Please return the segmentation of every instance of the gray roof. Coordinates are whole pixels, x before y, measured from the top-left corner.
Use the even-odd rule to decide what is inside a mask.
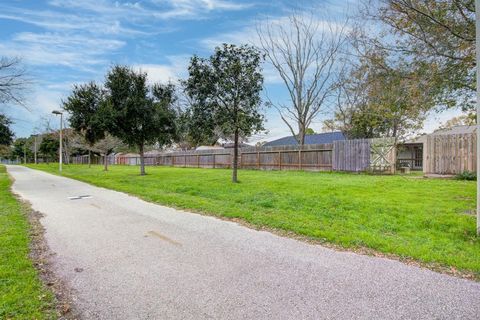
[[[449,135],[452,134],[466,134],[475,133],[476,131],[476,126],[473,126],[462,125],[458,126],[455,126],[450,128],[437,130],[432,133],[420,136],[409,140],[405,142],[406,144],[411,143],[422,143],[426,142],[427,136]]]
[[[460,125],[459,126],[455,126],[447,129],[440,129],[433,132],[432,135],[454,134],[463,134],[472,133],[476,132],[476,126]]]
[[[329,132],[327,133],[323,133],[307,135],[305,137],[305,144],[309,145],[310,144],[320,144],[333,143],[333,141],[342,140],[346,140],[346,138],[342,132]],[[265,143],[264,146],[271,146],[292,145],[298,145],[298,144],[294,136],[288,136],[282,138]]]

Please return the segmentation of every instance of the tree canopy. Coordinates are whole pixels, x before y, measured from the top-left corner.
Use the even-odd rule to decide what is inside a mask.
[[[49,158],[50,159],[56,159],[60,145],[58,139],[52,135],[45,135],[43,137],[39,147],[39,151],[45,158],[48,163]]]
[[[410,61],[411,65],[427,71],[422,75],[438,89],[431,92],[435,94],[437,104],[449,107],[459,106],[467,110],[472,110],[475,99],[475,69],[476,65],[475,52],[475,4],[473,0],[381,0],[377,3],[370,1],[364,11],[366,16],[382,23],[389,35],[384,35],[375,39],[376,45],[402,55]]]
[[[225,44],[216,48],[214,54],[208,58],[202,58],[195,56],[191,59],[189,67],[189,77],[184,83],[185,91],[191,102],[188,112],[192,115],[199,115],[203,121],[195,121],[190,123],[190,132],[204,131],[198,135],[194,135],[199,141],[203,139],[202,135],[212,136],[216,134],[225,139],[232,139],[234,143],[234,148],[232,182],[237,182],[238,148],[240,138],[249,136],[264,129],[263,124],[264,117],[261,113],[261,99],[260,94],[263,84],[263,78],[261,66],[262,56],[258,50],[248,45],[237,46],[229,44]]]
[[[83,134],[86,141],[91,145],[105,137],[106,125],[105,112],[101,109],[104,105],[104,91],[100,86],[93,82],[81,85],[75,85],[71,94],[63,103],[63,109],[69,112],[69,122],[71,127],[78,132]]]
[[[168,145],[174,141],[177,133],[175,121],[178,115],[174,105],[176,100],[175,87],[171,84],[165,85],[161,84],[147,85],[147,73],[134,70],[126,66],[115,65],[108,73],[106,77],[105,87],[107,91],[106,102],[107,110],[110,120],[108,132],[117,137],[128,145],[137,147],[139,151],[141,164],[140,169],[141,175],[145,175],[144,156],[144,148],[146,144],[152,144],[156,143],[160,146]]]
[[[393,64],[389,62],[389,51],[373,49],[362,57],[359,64],[354,66],[347,72],[339,83],[339,97],[337,109],[334,116],[338,127],[350,138],[364,138],[387,137],[401,138],[421,128],[426,117],[427,112],[433,108],[435,104],[432,94],[430,94],[431,84],[418,74],[418,70],[400,60]]]
[[[10,119],[6,116],[2,114],[0,114],[0,145],[10,145],[13,141],[14,134],[13,133],[10,127],[12,123]]]

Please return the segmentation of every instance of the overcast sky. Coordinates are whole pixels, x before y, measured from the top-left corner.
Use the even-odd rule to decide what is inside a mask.
[[[167,81],[185,77],[187,64],[192,55],[208,56],[216,46],[224,42],[239,44],[255,42],[255,24],[264,19],[280,19],[288,14],[292,1],[188,0],[153,0],[131,1],[96,0],[60,0],[40,1],[2,0],[0,4],[0,56],[21,56],[26,66],[29,77],[32,81],[26,103],[29,110],[14,106],[2,106],[0,111],[7,113],[15,122],[13,127],[17,137],[28,136],[41,126],[42,118],[52,117],[51,111],[60,107],[61,99],[66,97],[74,84],[92,80],[101,81],[109,67],[117,63],[131,65],[148,72],[150,81]],[[345,1],[315,1],[322,16],[340,19],[355,6],[354,0],[347,6]],[[268,133],[255,139],[269,140],[289,134],[288,128],[280,120],[275,110],[266,110]],[[265,66],[265,78],[269,96],[279,100],[287,99],[285,91],[277,76],[269,66]],[[428,118],[424,130],[431,131],[444,121],[460,112],[450,111],[440,114],[433,114]],[[321,116],[311,127],[320,132],[322,118],[330,115]],[[302,5],[308,5],[308,1],[302,1]]]

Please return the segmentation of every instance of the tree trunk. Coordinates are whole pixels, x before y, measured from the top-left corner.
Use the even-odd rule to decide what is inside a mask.
[[[142,144],[140,145],[139,145],[140,163],[140,175],[144,175],[146,174],[145,171],[144,152],[144,145]]]
[[[305,136],[306,128],[299,127],[301,128],[299,128],[298,141],[300,146],[303,146],[305,142]]]
[[[239,138],[238,129],[235,130],[234,143],[234,147],[233,164],[232,181],[233,183],[237,183],[238,181],[237,175],[238,159],[238,142]]]
[[[89,148],[88,153],[88,167],[91,168],[91,151]]]
[[[108,171],[108,160],[107,153],[105,153],[104,156],[104,171]]]

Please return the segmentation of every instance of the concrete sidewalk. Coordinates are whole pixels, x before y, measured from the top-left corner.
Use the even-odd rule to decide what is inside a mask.
[[[31,203],[34,209],[46,214],[41,223],[46,227],[46,237],[51,250],[55,252],[54,271],[74,289],[74,302],[85,319],[480,319],[480,283],[465,280],[406,265],[396,261],[342,252],[281,237],[265,232],[252,230],[234,223],[148,203],[137,198],[77,181],[18,166],[8,166],[8,171],[14,178],[13,190]]]

